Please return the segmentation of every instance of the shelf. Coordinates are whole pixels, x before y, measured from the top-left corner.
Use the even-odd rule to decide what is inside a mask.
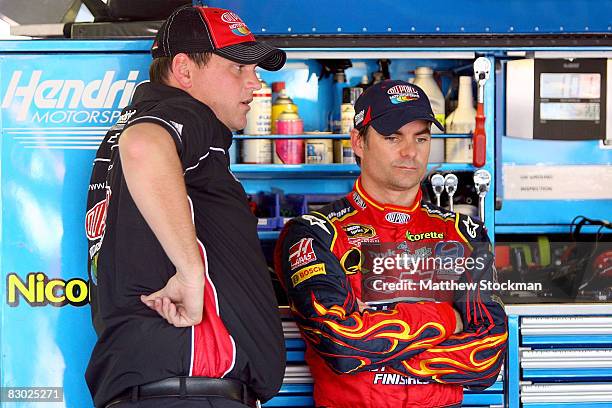
[[[495,225],[495,234],[551,234],[553,233],[558,234],[570,234],[570,224],[547,224],[515,225],[506,224],[504,225]],[[596,233],[601,226],[586,225],[588,226],[583,226],[581,232],[586,233]],[[604,233],[611,233],[611,230],[602,227],[601,232]]]
[[[237,177],[246,179],[259,178],[268,178],[272,176],[277,178],[356,178],[360,172],[359,167],[355,164],[232,164],[231,169]]]
[[[278,238],[280,234],[280,231],[259,231],[258,229],[258,235],[260,240],[274,240]]]
[[[471,394],[465,393],[462,405],[464,406],[469,405],[476,405],[480,406],[485,405],[485,406],[496,405],[504,405],[504,394]]]
[[[521,341],[521,345],[525,346],[532,345],[542,345],[548,347],[555,345],[565,346],[568,345],[583,345],[587,344],[592,345],[612,345],[612,335],[554,335],[546,336],[542,335],[532,336],[524,336],[523,334]]]
[[[598,379],[607,379],[612,378],[612,369],[608,368],[599,368],[595,367],[593,368],[571,369],[567,368],[561,369],[553,369],[549,368],[545,369],[523,369],[523,378],[528,379],[554,379],[555,381],[563,379],[564,380],[574,380],[587,379],[591,380]]]
[[[284,135],[279,134],[259,135],[234,135],[233,140],[245,140],[268,139],[345,139],[345,140],[350,138],[350,134],[337,134],[323,133],[321,134],[306,134]],[[432,134],[432,138],[471,138],[472,134]]]
[[[336,163],[332,164],[231,164],[231,170],[240,178],[246,179],[263,178],[268,178],[273,175],[276,178],[356,178],[360,172],[359,166],[355,164],[339,164]],[[465,163],[430,163],[428,166],[428,171],[448,172],[467,171],[473,171],[475,166]]]

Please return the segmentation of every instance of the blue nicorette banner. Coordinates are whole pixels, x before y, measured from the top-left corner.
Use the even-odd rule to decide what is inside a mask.
[[[2,298],[0,306],[0,385],[3,389],[3,407],[39,407],[35,400],[44,393],[32,391],[32,387],[59,387],[63,391],[62,402],[45,402],[45,406],[79,408],[93,406],[84,378],[84,373],[95,338],[88,303],[87,242],[85,231],[85,210],[90,172],[95,152],[107,129],[118,119],[121,110],[129,101],[136,86],[147,79],[150,57],[147,52],[133,53],[111,53],[93,52],[88,50],[57,53],[6,53],[0,61],[1,131],[1,173],[2,237],[0,254]],[[29,394],[19,393],[12,388],[31,390]]]

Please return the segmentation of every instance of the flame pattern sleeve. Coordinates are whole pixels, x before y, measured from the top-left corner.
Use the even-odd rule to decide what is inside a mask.
[[[275,268],[288,295],[292,313],[306,342],[337,372],[349,373],[373,369],[398,364],[440,344],[447,339],[454,330],[456,322],[451,304],[427,302],[397,304],[388,310],[378,311],[368,309],[361,311],[348,278],[333,250],[337,235],[334,225],[322,215],[306,215],[289,222],[280,237],[275,252]]]
[[[465,273],[460,280],[464,282],[477,284],[471,289],[455,294],[454,306],[463,318],[464,332],[451,336],[447,339],[412,358],[392,367],[401,373],[424,380],[447,384],[460,384],[475,389],[485,389],[492,385],[496,380],[503,364],[507,342],[507,322],[502,301],[495,291],[488,289],[487,282],[496,282],[496,273],[493,261],[493,254],[481,245],[472,253],[472,257],[484,259],[483,267]]]

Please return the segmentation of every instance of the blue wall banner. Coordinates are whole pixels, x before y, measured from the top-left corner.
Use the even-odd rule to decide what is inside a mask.
[[[0,307],[0,350],[0,386],[4,388],[3,399],[7,406],[38,406],[35,395],[44,396],[44,392],[28,393],[31,398],[28,403],[17,390],[57,386],[63,393],[60,398],[46,400],[45,407],[89,407],[93,405],[84,380],[85,369],[95,338],[88,305],[87,240],[84,227],[86,200],[91,166],[96,150],[106,131],[117,119],[122,108],[128,103],[137,84],[148,79],[149,53],[97,53],[85,50],[81,52],[5,54],[0,61],[1,131],[1,174],[2,236],[0,253],[2,300]]]

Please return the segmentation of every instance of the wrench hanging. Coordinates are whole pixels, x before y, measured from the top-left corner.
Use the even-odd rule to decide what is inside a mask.
[[[441,205],[441,194],[443,193],[444,189],[444,177],[441,175],[436,173],[432,176],[430,180],[431,182],[432,188],[436,197],[436,204],[439,208]]]
[[[476,167],[483,167],[486,162],[486,137],[485,126],[484,103],[484,89],[486,81],[490,78],[491,64],[490,59],[483,57],[479,57],[474,62],[474,75],[478,88],[477,112],[475,119],[475,128],[472,141],[473,145],[473,165]]]
[[[485,197],[489,190],[491,181],[491,175],[486,169],[480,169],[476,170],[473,176],[474,186],[479,197],[479,203],[478,207],[479,213],[479,217],[482,222],[485,222]]]
[[[444,187],[449,199],[449,210],[454,212],[454,194],[456,193],[458,184],[458,177],[454,174],[450,173],[445,176],[444,181]]]

